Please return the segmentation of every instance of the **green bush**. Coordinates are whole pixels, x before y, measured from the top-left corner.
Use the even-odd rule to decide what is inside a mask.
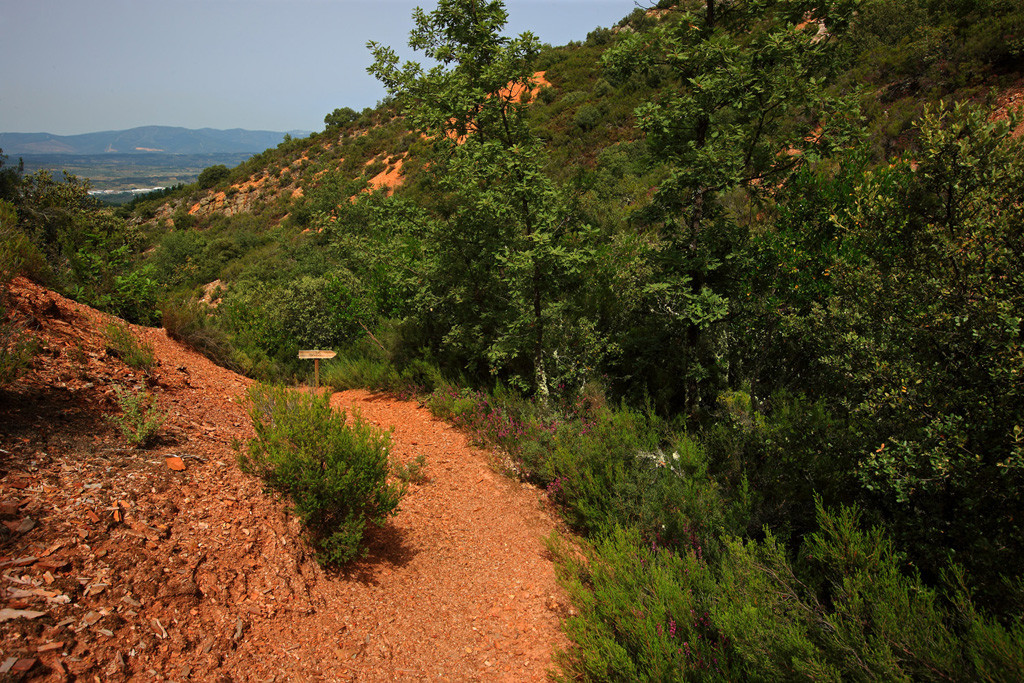
[[[149,444],[156,435],[166,418],[166,414],[157,407],[156,398],[150,395],[143,389],[132,391],[115,384],[114,389],[117,395],[121,413],[110,417],[110,421],[115,424],[130,443],[136,446],[144,446]]]
[[[200,353],[222,367],[237,371],[239,367],[234,358],[234,350],[226,334],[221,330],[213,325],[209,316],[209,308],[200,302],[192,300],[184,302],[166,302],[162,307],[162,324],[169,337]]]
[[[0,387],[9,384],[19,377],[27,368],[36,352],[37,346],[33,338],[24,332],[22,328],[11,321],[6,320],[6,313],[0,304]]]
[[[8,201],[0,200],[0,387],[8,384],[17,378],[27,367],[35,351],[35,342],[19,325],[8,319],[7,306],[7,290],[10,280],[22,270],[25,262],[24,253],[35,252],[28,240],[15,229],[17,216],[12,205]]]
[[[225,180],[230,176],[230,171],[225,165],[220,164],[208,167],[199,174],[197,181],[198,186],[202,189],[208,189],[213,187]]]
[[[21,274],[38,281],[43,281],[49,272],[49,267],[44,256],[26,234],[18,228],[18,214],[13,204],[8,201],[0,199],[0,285],[5,285],[15,276]]]
[[[573,121],[578,127],[584,131],[589,131],[595,128],[601,120],[602,116],[601,110],[597,106],[588,103],[581,106],[574,114]]]
[[[637,531],[614,526],[609,533],[584,550],[583,558],[556,540],[551,545],[561,582],[566,589],[579,613],[568,618],[563,627],[576,646],[558,656],[567,681],[652,681],[735,680],[731,671],[734,661],[728,643],[708,617],[714,602],[716,583],[712,568],[694,552],[680,555],[646,544]]]
[[[381,526],[396,513],[405,488],[388,483],[390,437],[355,414],[349,418],[344,411],[336,412],[330,407],[327,395],[316,396],[283,388],[257,384],[248,391],[249,411],[256,434],[238,458],[243,471],[261,477],[270,488],[289,496],[295,511],[304,523],[320,560],[327,564],[341,564],[366,554],[362,543],[367,523]]]
[[[719,559],[703,557],[696,547],[681,553],[650,543],[637,531],[614,526],[580,554],[557,539],[551,543],[561,580],[580,612],[566,620],[565,629],[577,646],[560,656],[565,671],[574,680],[592,681],[787,680],[967,680],[1016,681],[1024,658],[1024,626],[1018,618],[1006,627],[976,611],[958,570],[952,570],[946,596],[926,585],[880,529],[862,530],[857,512],[849,507],[832,513],[818,506],[819,531],[812,535],[794,563],[783,545],[770,534],[760,542],[727,537]]]
[[[352,356],[340,356],[329,362],[322,369],[322,381],[327,386],[331,386],[336,392],[359,388],[384,391],[400,390],[401,377],[396,368],[387,361],[354,355]]]
[[[128,366],[137,369],[148,370],[155,364],[154,347],[147,342],[140,342],[124,322],[109,322],[104,329],[104,333],[107,349],[112,355],[119,358]]]

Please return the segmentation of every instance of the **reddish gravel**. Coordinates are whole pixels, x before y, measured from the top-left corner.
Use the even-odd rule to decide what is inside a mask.
[[[241,398],[249,381],[178,345],[161,329],[132,327],[139,337],[153,344],[159,364],[148,373],[132,370],[106,352],[100,329],[110,318],[19,278],[11,286],[12,315],[41,340],[41,349],[28,373],[0,394],[0,610],[0,680],[104,681],[147,680],[246,681],[543,680],[552,665],[552,649],[567,646],[558,624],[569,610],[542,540],[556,525],[543,493],[495,474],[486,453],[470,446],[465,436],[415,404],[358,391],[332,395],[332,406],[358,409],[367,419],[393,432],[394,456],[404,462],[425,454],[427,482],[411,486],[398,515],[371,539],[369,558],[336,573],[318,567],[286,506],[237,469],[232,443],[252,435]],[[149,388],[168,415],[157,444],[145,450],[131,448],[104,416],[117,414],[113,385]],[[180,456],[184,471],[169,468],[169,456]]]

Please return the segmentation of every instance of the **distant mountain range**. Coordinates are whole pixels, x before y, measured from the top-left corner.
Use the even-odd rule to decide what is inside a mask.
[[[221,130],[208,128],[196,129],[162,126],[146,126],[127,130],[99,132],[66,136],[43,133],[0,133],[0,148],[10,159],[20,155],[57,154],[78,155],[154,153],[179,154],[254,154],[277,146],[284,138],[285,132],[259,131],[240,129]],[[288,131],[292,137],[306,137],[310,131]]]

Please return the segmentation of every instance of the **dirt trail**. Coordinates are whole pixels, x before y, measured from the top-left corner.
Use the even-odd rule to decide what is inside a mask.
[[[159,364],[148,373],[132,370],[106,353],[100,329],[109,318],[19,278],[12,286],[13,315],[39,338],[43,347],[27,374],[0,394],[0,609],[21,612],[0,612],[0,680],[169,680],[236,681],[544,680],[555,647],[566,643],[557,626],[569,609],[541,540],[555,525],[542,493],[493,473],[484,452],[470,446],[465,436],[414,404],[358,391],[333,395],[332,405],[359,409],[366,418],[393,432],[395,456],[405,462],[425,454],[427,482],[411,486],[398,516],[372,538],[369,557],[341,572],[325,572],[315,563],[287,506],[237,469],[232,442],[252,435],[240,398],[250,382],[181,347],[158,328],[132,328],[154,346]],[[132,449],[103,416],[117,413],[113,385],[149,388],[168,415],[159,443],[147,450]],[[183,457],[185,471],[168,468],[167,456]]]

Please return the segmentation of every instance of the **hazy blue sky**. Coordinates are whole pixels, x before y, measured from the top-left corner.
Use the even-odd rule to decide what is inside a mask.
[[[33,0],[0,0],[0,132],[46,132],[64,135],[149,125],[276,130],[322,130],[324,115],[343,105],[359,110],[380,100],[386,93],[365,71],[371,60],[365,45],[369,39],[401,49],[402,56],[413,56],[406,47],[413,7],[434,8],[433,0]],[[509,34],[530,30],[542,40],[555,46],[582,39],[596,26],[611,26],[634,9],[634,0],[506,0]]]

